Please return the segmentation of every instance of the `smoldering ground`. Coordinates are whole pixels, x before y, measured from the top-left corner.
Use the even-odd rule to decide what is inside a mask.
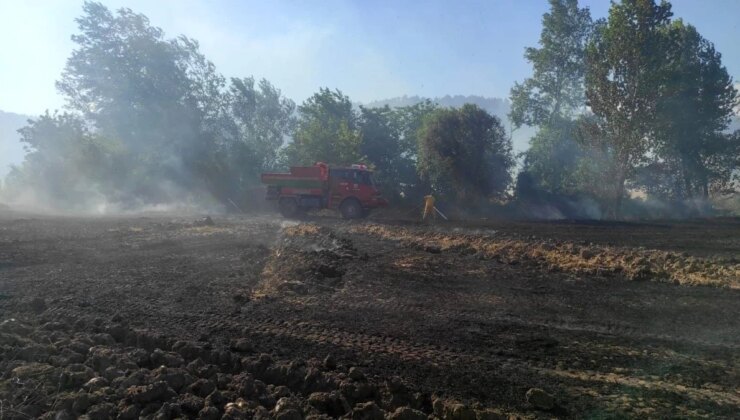
[[[489,222],[485,225],[438,225],[432,228],[409,223],[345,222],[320,218],[307,222],[285,222],[270,218],[213,216],[208,224],[195,217],[151,215],[144,217],[0,217],[0,300],[1,366],[7,375],[0,380],[0,399],[7,418],[70,416],[220,416],[279,415],[290,410],[293,416],[361,414],[454,418],[461,413],[478,416],[581,417],[597,412],[610,416],[675,417],[685,416],[731,417],[740,405],[733,392],[739,374],[732,360],[740,335],[737,308],[739,225],[733,219],[662,224],[543,222]]]

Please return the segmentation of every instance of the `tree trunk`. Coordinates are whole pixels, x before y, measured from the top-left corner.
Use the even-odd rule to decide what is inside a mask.
[[[702,175],[702,191],[704,200],[707,201],[709,200],[708,185],[708,178],[705,172]]]
[[[682,172],[684,184],[684,193],[681,198],[685,200],[694,198],[694,192],[691,183],[691,178],[689,173],[688,166],[684,157],[681,157],[681,162]]]
[[[614,205],[612,213],[611,218],[615,220],[621,220],[622,216],[621,211],[622,203],[624,196],[624,188],[626,180],[626,176],[620,171],[620,173],[617,178],[617,182],[615,184],[615,190]]]

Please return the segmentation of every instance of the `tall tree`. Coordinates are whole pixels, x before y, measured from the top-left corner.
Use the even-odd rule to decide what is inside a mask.
[[[61,204],[68,208],[76,209],[91,205],[91,200],[100,200],[99,189],[120,187],[120,185],[112,185],[108,173],[120,168],[117,158],[119,151],[116,142],[108,142],[89,131],[84,122],[78,116],[67,113],[52,113],[47,113],[29,121],[28,125],[19,130],[24,148],[28,152],[22,165],[13,169],[6,180],[10,201],[29,199],[33,199],[33,204],[48,207]]]
[[[533,75],[520,84],[516,83],[511,92],[511,110],[509,116],[515,128],[526,125],[539,127],[537,135],[530,140],[530,147],[524,154],[522,172],[526,174],[529,187],[557,194],[572,193],[579,159],[583,157],[583,152],[575,139],[571,117],[585,106],[584,85],[584,60],[586,44],[592,32],[593,26],[589,9],[579,7],[577,0],[550,0],[550,12],[543,14],[539,48],[526,48],[525,57],[533,67]]]
[[[347,164],[360,161],[362,157],[360,148],[361,144],[361,137],[358,127],[358,118],[352,106],[350,99],[338,90],[333,91],[322,87],[319,91],[299,106],[299,118],[293,140],[284,150],[284,157],[285,163],[290,165],[303,164],[309,165],[318,161],[322,161],[333,164]]]
[[[151,25],[147,17],[127,9],[120,9],[115,14],[98,2],[85,2],[83,6],[84,13],[77,21],[81,33],[71,36],[77,47],[69,58],[57,86],[67,99],[68,107],[77,112],[104,136],[120,142],[130,155],[131,161],[138,163],[137,178],[129,181],[140,184],[133,189],[149,195],[148,200],[169,199],[167,191],[176,186],[186,191],[202,187],[202,179],[212,168],[215,132],[208,129],[208,117],[213,124],[219,105],[223,78],[215,72],[215,67],[199,53],[197,42],[184,38],[167,40],[162,30]],[[152,188],[155,183],[163,188]]]
[[[566,119],[557,119],[541,127],[536,134],[530,141],[530,147],[525,153],[521,172],[527,173],[530,183],[530,187],[549,193],[563,195],[571,195],[578,192],[581,184],[580,175],[586,175],[578,170],[580,161],[586,157],[586,153],[576,139],[576,122]]]
[[[360,148],[361,153],[375,169],[375,179],[386,195],[397,198],[402,191],[399,178],[403,163],[401,148],[401,123],[397,111],[387,106],[375,108],[360,107],[359,124],[362,140]]]
[[[122,8],[115,15],[100,3],[84,2],[84,15],[76,20],[81,33],[71,37],[77,46],[68,60],[61,79],[57,84],[58,88],[67,98],[69,107],[79,112],[98,128],[120,139],[131,149],[151,152],[160,148],[191,139],[198,134],[200,121],[191,88],[186,59],[190,57],[177,40],[166,40],[161,29],[151,26],[147,17]]]
[[[713,44],[702,37],[694,27],[677,19],[666,30],[668,46],[665,50],[666,58],[661,98],[658,103],[658,117],[656,122],[655,153],[660,161],[654,166],[661,165],[670,173],[663,190],[672,198],[681,199],[699,197],[708,198],[711,184],[720,189],[730,182],[732,170],[738,165],[737,145],[733,143],[734,138],[725,133],[734,114],[733,107],[737,102],[737,91]]]
[[[387,107],[373,108],[360,107],[359,125],[362,136],[361,152],[374,167],[376,171],[376,179],[385,195],[393,199],[400,200],[404,198],[414,200],[427,193],[424,182],[420,179],[416,170],[418,137],[418,132],[424,118],[436,109],[436,105],[430,101],[426,100],[413,105],[394,108]]]
[[[438,193],[454,199],[459,203],[473,203],[482,198],[503,197],[511,181],[510,169],[513,165],[511,143],[499,119],[474,105],[468,104],[458,109],[440,109],[435,111],[425,119],[419,134],[419,146],[418,169],[421,176],[429,181],[433,189]]]
[[[218,198],[225,203],[246,196],[245,189],[258,182],[259,171],[276,166],[277,152],[293,129],[295,105],[264,79],[255,85],[253,78],[232,79],[227,89],[226,81],[200,51],[197,42],[184,36],[168,40],[160,28],[152,26],[146,16],[124,9],[112,12],[100,3],[84,2],[83,14],[77,21],[80,32],[71,38],[77,44],[57,85],[73,115],[44,116],[28,126],[26,138],[35,151],[13,175],[16,181],[40,180],[31,187],[45,189],[48,197],[57,189],[53,179],[41,183],[41,177],[54,173],[50,168],[68,166],[76,169],[75,178],[80,186],[85,180],[89,195],[105,196],[108,200],[134,204]],[[72,152],[58,153],[57,147],[69,147]]]
[[[585,47],[593,28],[589,8],[578,8],[578,0],[550,0],[550,12],[543,15],[542,22],[542,29],[539,42],[540,48],[529,47],[525,51],[525,58],[533,65],[533,75],[522,83],[516,83],[511,90],[511,106],[510,117],[515,128],[523,125],[540,126],[548,124],[557,118],[567,118],[584,105],[584,89],[583,84]]]
[[[293,101],[282,96],[281,91],[273,86],[269,81],[261,79],[256,87],[254,78],[249,77],[241,79],[233,78],[226,99],[227,116],[232,129],[233,143],[244,143],[253,150],[251,159],[255,160],[254,172],[263,169],[275,168],[277,161],[277,152],[289,135],[293,133],[295,126],[295,120],[294,113],[296,108]]]
[[[610,215],[618,218],[625,191],[625,183],[632,176],[637,165],[643,162],[650,145],[649,138],[653,133],[664,63],[665,38],[662,34],[669,23],[672,14],[670,4],[664,1],[658,4],[651,0],[624,0],[620,3],[612,3],[606,24],[598,25],[594,39],[589,45],[586,52],[586,94],[590,108],[598,118],[589,130],[589,142],[607,151],[614,160],[615,171],[610,190]]]
[[[413,202],[418,202],[424,195],[428,194],[429,188],[428,181],[420,177],[417,168],[419,159],[418,150],[421,132],[421,128],[426,118],[438,109],[438,105],[428,99],[422,101],[412,105],[401,107],[396,110],[400,118],[401,134],[401,163],[399,167],[399,181],[404,184],[404,197]]]
[[[278,164],[278,152],[295,128],[295,104],[290,100],[282,96],[281,92],[268,81],[264,79],[256,83],[253,77],[231,79],[228,90],[223,95],[223,103],[215,125],[217,141],[212,153],[215,157],[208,177],[211,189],[224,199],[237,200],[242,193],[256,184],[261,171],[275,169]],[[250,203],[241,202],[246,205]]]

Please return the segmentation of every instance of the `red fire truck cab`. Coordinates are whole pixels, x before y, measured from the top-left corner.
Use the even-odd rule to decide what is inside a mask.
[[[366,216],[371,209],[386,206],[387,202],[374,184],[372,173],[365,165],[357,164],[346,167],[332,167],[320,161],[313,166],[305,167],[291,167],[289,173],[263,173],[261,177],[262,182],[267,185],[267,199],[276,201],[280,212],[286,217],[295,217],[311,209],[322,209],[326,208],[339,210],[344,218],[352,219]]]

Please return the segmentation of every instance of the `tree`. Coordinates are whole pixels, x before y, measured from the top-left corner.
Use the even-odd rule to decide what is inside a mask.
[[[81,115],[101,136],[119,141],[130,155],[130,161],[135,164],[137,176],[129,181],[140,184],[131,187],[147,201],[168,200],[173,187],[189,191],[203,187],[204,178],[212,171],[215,131],[208,126],[214,124],[221,100],[220,91],[223,86],[223,78],[215,72],[214,66],[199,53],[197,42],[184,38],[166,40],[161,29],[151,26],[147,17],[122,8],[115,15],[100,3],[84,2],[83,16],[77,19],[80,33],[71,37],[77,46],[68,60],[57,87],[67,99],[67,106]]]
[[[218,188],[229,198],[238,196],[242,192],[256,183],[262,170],[276,169],[278,165],[278,151],[295,128],[295,104],[290,100],[282,96],[281,92],[268,81],[263,79],[255,87],[255,80],[249,77],[244,79],[232,78],[228,90],[224,95],[224,105],[219,123],[219,150],[222,173],[214,177],[216,184],[213,188]]]
[[[646,153],[649,149],[649,137],[653,134],[664,63],[665,37],[661,35],[670,21],[671,7],[666,1],[656,6],[653,0],[625,0],[620,3],[613,3],[606,23],[598,25],[594,39],[586,49],[586,94],[590,109],[597,117],[587,131],[591,135],[587,139],[590,144],[605,151],[613,158],[615,171],[609,192],[610,214],[613,218],[619,216],[626,181],[632,176],[637,165],[644,162]]]
[[[401,144],[400,149],[401,155],[411,161],[416,162],[420,130],[426,118],[440,108],[437,104],[428,99],[426,99],[412,105],[396,108],[397,115],[400,121],[400,140]]]
[[[422,178],[428,180],[436,193],[455,199],[458,203],[473,203],[482,198],[503,197],[511,181],[510,169],[513,165],[511,144],[499,119],[474,105],[467,104],[459,109],[439,109],[430,114],[424,121],[419,134],[418,170]]]
[[[284,149],[284,160],[287,165],[310,165],[318,161],[322,161],[332,164],[349,164],[362,160],[361,149],[361,137],[358,127],[357,115],[353,109],[350,99],[338,90],[332,91],[326,88],[322,88],[315,94],[306,100],[299,108],[299,118],[292,142]]]
[[[524,154],[522,171],[528,174],[532,187],[549,193],[563,195],[571,195],[579,192],[582,180],[578,177],[580,161],[585,158],[586,153],[576,140],[575,130],[576,122],[566,119],[558,119],[540,128],[536,135],[530,141],[530,147]]]
[[[62,204],[67,208],[81,208],[90,205],[92,200],[99,200],[102,196],[101,192],[110,186],[108,182],[109,178],[101,175],[113,164],[120,150],[114,142],[108,142],[90,132],[80,118],[71,113],[46,113],[37,118],[29,121],[28,125],[19,130],[24,147],[28,153],[22,165],[13,169],[7,179],[7,191],[10,201],[18,201],[45,207],[52,207],[56,204]]]
[[[593,29],[589,8],[579,8],[577,0],[550,0],[550,12],[543,15],[539,48],[526,48],[525,57],[533,66],[533,75],[521,84],[516,83],[511,92],[511,110],[509,116],[515,128],[526,125],[539,127],[537,135],[530,140],[530,147],[524,154],[523,170],[527,175],[528,187],[556,194],[572,193],[578,161],[584,154],[574,137],[572,116],[585,106],[584,85],[584,64],[585,48]]]
[[[660,187],[662,195],[674,199],[700,198],[708,199],[711,186],[719,190],[727,186],[731,179],[732,170],[738,166],[738,145],[724,132],[728,127],[733,115],[733,107],[737,102],[737,91],[734,87],[732,79],[721,62],[721,56],[714,48],[713,44],[702,37],[693,26],[684,24],[680,19],[674,22],[664,31],[669,46],[665,49],[666,59],[662,92],[657,109],[656,131],[654,149],[658,160],[650,165],[654,173],[662,169],[665,182]]]
[[[542,20],[542,30],[539,42],[540,48],[526,48],[525,57],[533,66],[533,75],[521,84],[517,83],[511,90],[511,110],[509,115],[515,128],[523,125],[540,126],[549,124],[556,118],[567,118],[584,105],[584,89],[583,84],[585,47],[593,28],[589,8],[579,8],[577,0],[550,0],[550,13],[544,13]]]
[[[427,180],[420,178],[417,168],[419,159],[418,147],[419,147],[421,128],[425,120],[438,109],[438,105],[428,99],[422,101],[412,105],[401,107],[396,109],[400,122],[401,131],[400,146],[401,155],[399,169],[399,181],[404,187],[403,193],[407,199],[416,202],[429,192],[430,187]]]
[[[397,199],[402,190],[399,177],[404,163],[401,151],[401,132],[400,119],[397,112],[386,105],[379,108],[367,108],[361,106],[358,123],[362,140],[359,150],[375,170],[375,180],[387,196]]]
[[[436,105],[427,100],[413,105],[394,108],[387,106],[376,108],[360,107],[359,125],[362,136],[361,153],[375,169],[375,178],[385,195],[395,200],[408,199],[414,200],[426,193],[423,183],[416,170],[418,137],[418,132],[424,118],[436,109]]]
[[[84,2],[83,15],[77,19],[80,31],[73,39],[77,46],[69,58],[57,87],[66,99],[70,114],[43,116],[28,127],[26,138],[29,144],[59,143],[53,147],[39,147],[13,175],[16,185],[37,180],[30,187],[53,186],[56,179],[44,184],[43,177],[52,176],[51,167],[67,167],[80,169],[75,173],[76,185],[87,183],[89,193],[108,200],[135,206],[146,203],[197,200],[201,203],[214,197],[225,203],[245,197],[247,188],[259,182],[258,173],[275,167],[279,148],[293,130],[295,105],[265,79],[256,84],[253,78],[232,79],[227,87],[226,81],[200,51],[197,42],[183,36],[167,40],[161,29],[151,26],[147,17],[124,8],[113,13],[100,3]],[[69,153],[59,153],[54,147],[70,147]]]
[[[161,29],[151,26],[145,15],[133,13],[130,9],[120,9],[115,16],[101,3],[85,2],[83,8],[85,14],[76,20],[82,33],[71,37],[78,46],[69,58],[57,87],[66,97],[70,108],[79,112],[99,129],[121,140],[129,148],[150,153],[165,149],[170,152],[177,143],[185,142],[198,135],[200,119],[188,74],[187,58],[193,56],[176,40],[166,40]]]

